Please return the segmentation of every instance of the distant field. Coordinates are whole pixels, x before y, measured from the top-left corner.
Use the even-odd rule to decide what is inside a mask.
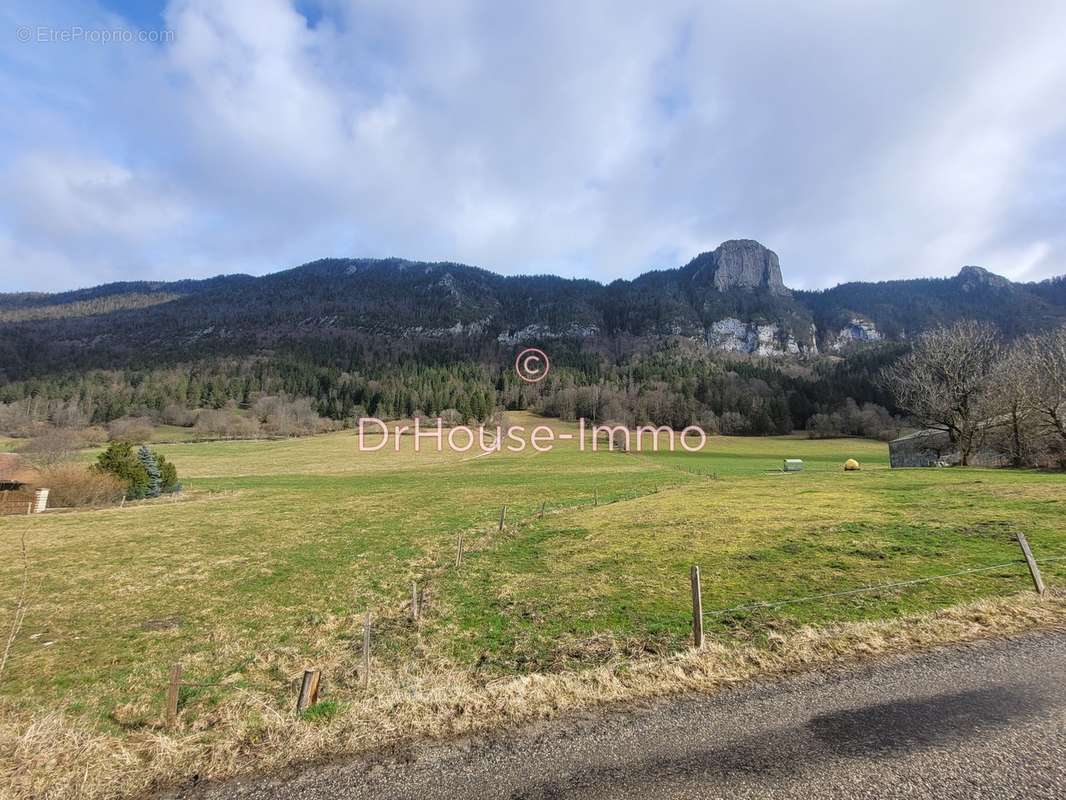
[[[153,438],[153,446],[159,445],[164,455],[183,466],[182,474],[200,478],[282,475],[350,475],[369,472],[386,472],[394,470],[422,469],[435,465],[456,462],[480,454],[475,450],[465,454],[446,451],[437,453],[432,442],[422,444],[418,454],[413,452],[413,439],[402,435],[400,452],[395,450],[393,437],[385,447],[374,453],[360,452],[357,432],[349,430],[315,436],[276,440],[262,439],[168,444],[160,438]],[[368,432],[365,439],[366,447],[378,446],[382,437]]]
[[[642,452],[644,457],[657,459],[661,463],[707,475],[749,475],[780,470],[785,458],[801,458],[806,472],[841,471],[845,460],[852,458],[858,460],[864,469],[889,468],[887,444],[866,439],[846,438],[811,440],[801,433],[789,436],[763,437],[741,437],[719,436],[709,437],[705,448],[699,453],[689,453],[679,446],[672,452],[667,449]]]
[[[153,425],[152,443],[180,442],[189,441],[198,438],[193,429],[188,427],[161,424]]]
[[[414,685],[426,674],[458,669],[484,679],[586,666],[685,648],[690,631],[688,567],[702,565],[708,636],[720,642],[766,643],[768,636],[811,623],[890,617],[1028,589],[1030,579],[1020,564],[900,589],[766,609],[714,613],[737,605],[825,593],[1017,561],[1013,533],[1024,530],[1039,556],[1066,555],[1066,475],[966,469],[890,471],[885,444],[868,441],[712,437],[703,453],[580,453],[572,442],[543,454],[414,453],[406,436],[400,452],[359,453],[352,431],[302,439],[157,445],[180,469],[186,496],[106,510],[0,519],[0,605],[8,620],[20,584],[19,535],[27,532],[31,581],[29,612],[0,685],[7,715],[62,710],[88,717],[99,730],[124,738],[157,727],[169,663],[180,661],[201,686],[183,689],[181,729],[209,741],[237,725],[233,703],[247,716],[247,698],[290,716],[295,681],[309,663],[325,669],[328,696],[343,703],[360,697],[358,630],[365,612],[373,611],[375,678],[395,689]],[[423,622],[416,627],[407,619],[412,580],[425,590]],[[777,472],[783,457],[804,458],[809,469],[796,475]],[[1048,583],[1066,582],[1066,560],[1045,565]],[[467,550],[461,571],[454,570],[455,537],[463,531]],[[515,414],[514,422],[573,430],[565,424]],[[858,474],[841,471],[849,456],[864,464]],[[507,505],[507,529],[495,531],[503,505]]]

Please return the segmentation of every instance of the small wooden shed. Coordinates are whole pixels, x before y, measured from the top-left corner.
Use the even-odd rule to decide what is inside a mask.
[[[0,514],[20,514],[41,512],[47,508],[48,489],[35,488],[34,481],[39,477],[37,471],[23,462],[18,455],[10,453],[0,453]]]

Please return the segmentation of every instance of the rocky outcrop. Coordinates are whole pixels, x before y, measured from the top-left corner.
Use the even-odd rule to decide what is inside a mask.
[[[762,324],[742,321],[735,318],[727,318],[713,323],[706,333],[706,341],[712,347],[725,352],[743,353],[764,356],[813,355],[818,352],[815,344],[800,343],[792,334],[785,332],[780,325],[773,323]]]
[[[1007,289],[1012,285],[1008,279],[990,272],[982,267],[974,266],[963,266],[956,278],[960,283],[960,287],[963,292],[971,292],[981,288],[1000,289]]]
[[[872,321],[858,317],[852,317],[847,325],[842,328],[833,335],[828,343],[828,350],[838,352],[854,344],[881,341],[884,337]]]
[[[417,326],[407,327],[402,330],[402,337],[407,338],[443,338],[461,336],[477,337],[483,334],[492,319],[484,319],[467,323],[457,322],[449,327],[439,327]]]
[[[721,292],[762,289],[774,294],[786,295],[790,292],[784,285],[777,254],[754,240],[728,240],[713,251],[699,255],[689,264],[696,267],[692,277],[695,283],[708,283]]]
[[[581,325],[574,323],[561,330],[554,330],[546,325],[532,324],[519,330],[498,334],[497,341],[503,344],[512,345],[548,339],[569,338],[583,338],[597,336],[600,329],[594,325]]]

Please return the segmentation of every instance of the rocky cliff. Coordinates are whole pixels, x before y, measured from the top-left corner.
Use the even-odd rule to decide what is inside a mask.
[[[827,349],[834,352],[839,352],[852,345],[881,341],[884,337],[872,321],[858,317],[853,317],[837,332],[826,331]]]
[[[723,352],[744,353],[762,356],[812,356],[818,353],[815,331],[812,325],[809,341],[802,341],[778,323],[765,323],[747,322],[734,318],[728,318],[712,323],[706,334],[706,341],[710,346]]]
[[[694,282],[711,284],[719,292],[762,289],[777,295],[787,295],[790,291],[784,286],[778,255],[755,240],[744,239],[726,241],[713,251],[701,254],[688,265],[696,268],[693,275]]]
[[[964,266],[960,271],[956,279],[960,284],[960,289],[966,293],[984,288],[998,290],[1010,289],[1011,284],[1010,280],[977,266]]]

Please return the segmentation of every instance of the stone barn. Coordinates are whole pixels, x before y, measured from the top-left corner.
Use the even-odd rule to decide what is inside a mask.
[[[924,429],[895,439],[889,443],[890,463],[892,468],[947,466],[958,465],[961,461],[961,453],[946,431],[935,429]],[[1008,461],[1004,454],[985,448],[972,453],[969,460],[971,466],[1005,466]]]

